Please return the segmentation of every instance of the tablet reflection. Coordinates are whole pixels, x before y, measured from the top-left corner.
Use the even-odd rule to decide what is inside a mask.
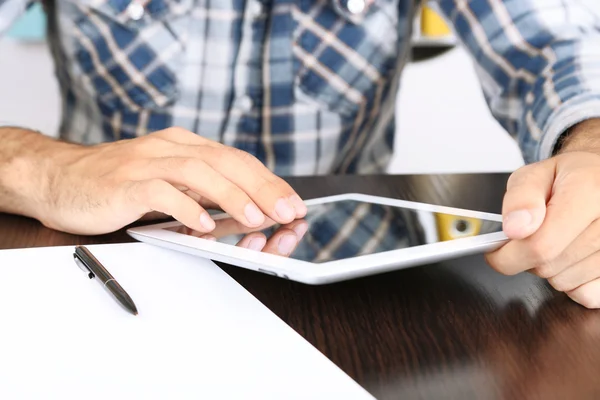
[[[216,219],[216,229],[208,234],[178,226],[170,229],[180,233],[278,255],[315,263],[320,263],[416,246],[443,241],[489,233],[501,230],[501,223],[391,206],[350,200],[337,202],[311,205],[305,218],[281,226],[269,218],[259,228],[249,228],[229,217]]]
[[[171,229],[176,232],[201,238],[206,240],[231,242],[231,238],[236,238],[234,245],[252,250],[288,257],[294,252],[302,240],[308,229],[308,224],[306,220],[302,219],[295,220],[288,224],[284,225],[279,225],[274,221],[268,218],[265,223],[256,228],[249,228],[232,218],[216,219],[216,227],[212,232],[208,233],[201,232],[182,226]],[[268,236],[266,231],[270,228],[274,228]]]

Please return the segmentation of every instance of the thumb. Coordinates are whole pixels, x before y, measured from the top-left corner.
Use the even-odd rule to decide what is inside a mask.
[[[555,160],[551,159],[523,167],[513,173],[509,179],[503,202],[503,229],[506,235],[511,239],[519,240],[528,237],[537,231],[543,223],[546,213],[546,206],[551,194],[554,181],[556,166]]]

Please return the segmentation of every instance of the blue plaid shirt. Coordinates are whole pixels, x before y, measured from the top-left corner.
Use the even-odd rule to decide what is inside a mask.
[[[60,131],[64,139],[87,144],[140,136],[172,126],[180,126],[206,137],[251,152],[279,175],[384,172],[392,153],[394,137],[394,109],[400,73],[409,53],[414,18],[421,1],[414,0],[48,0],[49,40],[62,93],[63,115]],[[600,12],[597,0],[436,0],[438,6],[452,24],[462,42],[473,56],[491,111],[510,134],[517,138],[527,162],[548,158],[558,137],[569,127],[587,118],[600,117]],[[6,29],[28,6],[31,0],[0,0],[0,32]]]

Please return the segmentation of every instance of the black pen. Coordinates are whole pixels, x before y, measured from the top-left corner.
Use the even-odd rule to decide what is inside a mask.
[[[97,278],[107,291],[126,309],[133,314],[137,316],[138,312],[136,306],[131,298],[114,278],[95,257],[85,246],[76,246],[74,256],[75,263],[83,270],[88,273],[89,279]]]

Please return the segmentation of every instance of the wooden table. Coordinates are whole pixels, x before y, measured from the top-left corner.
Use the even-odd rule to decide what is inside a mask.
[[[550,288],[544,281],[528,274],[506,277],[497,274],[485,264],[481,255],[443,263],[384,274],[331,285],[313,287],[229,266],[222,266],[228,273],[366,389],[379,399],[440,398],[475,399],[567,399],[600,398],[600,312],[586,310]],[[507,174],[478,175],[426,176],[345,176],[289,179],[290,183],[306,198],[349,192],[360,192],[499,213]],[[48,230],[35,221],[20,217],[0,214],[0,248],[121,242],[132,240],[123,232],[95,237],[79,237]]]

